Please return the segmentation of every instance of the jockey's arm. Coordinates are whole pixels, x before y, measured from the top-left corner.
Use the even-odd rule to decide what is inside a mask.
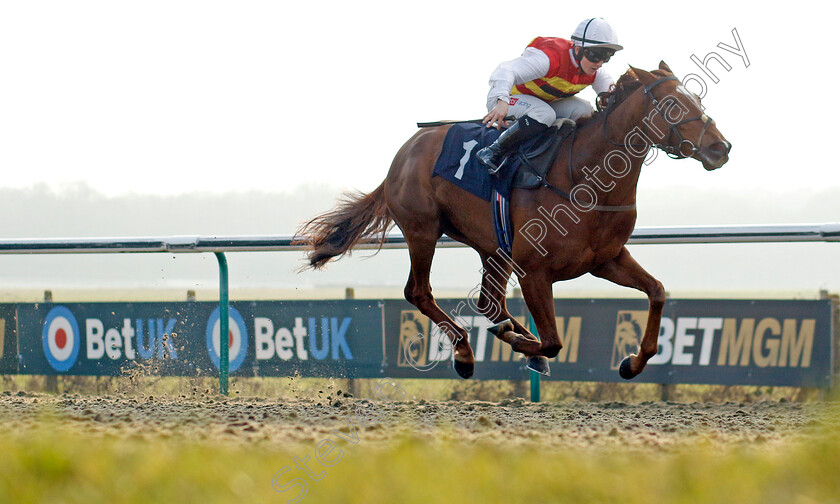
[[[614,79],[602,68],[598,68],[595,78],[592,84],[592,87],[596,94],[597,95],[601,93],[610,91],[610,90],[614,84]]]
[[[490,84],[491,88],[488,94],[488,106],[497,100],[508,102],[510,97],[510,92],[513,86],[525,83],[544,76],[549,72],[550,62],[548,57],[544,52],[528,46],[519,58],[501,63],[493,72],[490,77]]]
[[[491,74],[490,83],[491,88],[488,94],[487,104],[489,112],[483,119],[483,123],[491,125],[495,122],[498,126],[505,125],[504,119],[507,115],[511,89],[516,85],[525,83],[544,76],[548,73],[550,65],[549,57],[543,52],[537,49],[528,47],[521,56],[513,60],[501,63]]]
[[[596,94],[596,105],[598,110],[601,110],[607,106],[608,102],[608,94],[604,94],[614,89],[614,82],[611,76],[608,74],[602,68],[597,71],[595,79],[592,86]]]

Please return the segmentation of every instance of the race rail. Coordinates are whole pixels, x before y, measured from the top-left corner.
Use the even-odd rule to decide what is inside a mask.
[[[219,265],[220,287],[220,334],[226,334],[229,329],[229,299],[228,266],[224,252],[285,251],[306,250],[306,245],[295,235],[277,235],[273,236],[181,236],[159,237],[35,239],[0,239],[0,254],[70,254],[125,253],[214,253]],[[840,223],[814,224],[729,226],[661,227],[638,227],[633,232],[627,244],[689,244],[811,242],[840,242]],[[388,249],[406,248],[405,238],[400,234],[386,234],[384,241],[369,239],[359,244],[354,248],[369,249],[383,248]],[[219,338],[226,343],[220,345],[220,393],[227,396],[229,376],[229,347],[227,338]],[[465,245],[444,235],[437,243],[442,247],[464,247]]]

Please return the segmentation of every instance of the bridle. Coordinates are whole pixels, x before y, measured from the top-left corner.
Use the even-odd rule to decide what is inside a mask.
[[[653,95],[652,90],[663,82],[679,79],[672,75],[659,78],[654,82],[644,86],[643,93],[651,102],[654,108],[659,114],[670,126],[668,136],[666,140],[670,140],[673,135],[680,139],[677,145],[659,143],[638,145],[615,142],[608,137],[606,129],[608,120],[614,106],[615,95],[610,96],[606,111],[606,115],[602,124],[602,136],[613,145],[624,147],[637,147],[652,146],[658,148],[674,159],[682,159],[690,157],[699,152],[699,147],[708,128],[714,122],[710,117],[703,113],[694,117],[687,118],[675,123],[668,119],[666,113],[668,109],[664,108],[659,100]],[[686,140],[677,127],[697,120],[703,121],[703,126],[696,143]],[[683,153],[685,144],[690,148],[689,153]],[[643,121],[647,127],[651,128],[647,121]]]
[[[665,82],[678,79],[674,75],[662,77],[643,88],[643,93],[651,102],[654,108],[670,126],[668,140],[675,135],[679,140],[677,146],[659,143],[638,145],[615,142],[608,137],[606,129],[608,119],[610,114],[615,107],[615,94],[610,95],[601,129],[603,138],[613,145],[625,148],[632,146],[639,147],[656,147],[662,150],[670,157],[677,159],[681,159],[693,156],[700,149],[696,146],[701,143],[707,129],[714,121],[702,112],[698,116],[685,119],[675,123],[668,119],[667,111],[653,94],[652,89]],[[700,119],[704,124],[698,139],[696,145],[683,137],[678,128],[679,126]],[[572,197],[569,193],[553,185],[536,173],[527,161],[524,165],[536,176],[541,185],[551,190],[560,196],[571,201]],[[591,206],[590,210],[609,212],[622,212],[635,210],[636,205],[596,205]],[[573,129],[569,139],[568,168],[570,182],[575,186],[574,168],[572,151],[577,130]],[[691,150],[687,155],[683,153],[683,145],[688,145]],[[652,126],[645,124],[648,128]]]

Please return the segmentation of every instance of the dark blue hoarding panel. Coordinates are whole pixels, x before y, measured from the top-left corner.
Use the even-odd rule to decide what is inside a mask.
[[[219,374],[219,311],[217,303],[85,303],[81,304],[52,304],[18,305],[19,349],[19,373],[31,374],[117,375],[138,370],[151,374],[195,376]],[[231,302],[229,322],[230,370],[232,376],[288,376],[298,372],[303,376],[378,377],[382,372],[382,328],[380,303],[376,301],[290,301],[286,302]]]
[[[15,305],[11,304],[0,304],[0,374],[12,374],[16,373],[18,364],[17,359],[17,338],[15,313]]]
[[[832,363],[832,310],[830,301],[783,301],[673,300],[666,304],[661,325],[658,352],[639,377],[644,382],[817,387],[829,387],[831,383]],[[619,380],[615,371],[621,354],[635,348],[647,318],[647,305],[643,302],[635,306],[618,304],[604,316],[614,314],[610,368],[615,380]]]
[[[832,322],[830,301],[669,300],[664,309],[657,354],[634,382],[823,387],[831,386]],[[647,320],[647,301],[606,299],[580,300],[557,299],[555,303],[557,329],[565,348],[551,361],[551,380],[622,382],[617,367],[625,356],[636,351]],[[456,376],[451,367],[451,348],[443,334],[412,306],[402,301],[386,301],[385,315],[390,376],[408,378],[452,378]],[[490,322],[475,310],[471,300],[438,300],[442,309],[467,330],[476,359],[475,378],[480,379],[528,379],[528,373],[520,356],[487,332]],[[519,299],[509,299],[508,311],[524,322],[524,303]]]
[[[406,301],[344,300],[334,301],[232,302],[228,334],[232,376],[308,376],[331,377],[457,378],[451,367],[451,348],[440,330]],[[151,374],[195,376],[218,376],[219,312],[217,303],[187,303],[102,303],[17,305],[16,340],[13,309],[0,304],[0,320],[5,320],[0,366],[7,372],[38,374],[118,375],[137,370]],[[636,382],[829,387],[831,378],[832,328],[830,301],[669,300],[663,312],[658,352]],[[622,359],[637,349],[647,317],[647,301],[642,299],[555,300],[556,326],[565,348],[550,361],[552,380],[621,382],[617,369]],[[439,300],[440,307],[467,330],[476,359],[475,379],[527,379],[529,375],[521,356],[486,331],[492,323],[474,310],[474,300]],[[509,299],[508,310],[523,322],[526,314],[522,299]]]
[[[205,333],[216,305],[209,303],[97,303],[63,304],[42,303],[34,305],[18,305],[18,316],[21,374],[118,375],[138,370],[159,375],[206,375],[214,373],[205,338],[200,336]],[[238,334],[237,318],[232,309],[231,333]],[[247,338],[236,342],[247,346]]]
[[[306,301],[256,302],[246,303],[243,309],[254,345],[254,358],[248,363],[252,368],[250,375],[271,376],[289,376],[297,372],[302,376],[371,378],[384,376],[383,359],[382,303],[377,300],[343,300],[339,301]]]

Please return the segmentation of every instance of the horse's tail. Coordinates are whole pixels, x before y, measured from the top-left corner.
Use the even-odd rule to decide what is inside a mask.
[[[316,217],[302,225],[296,234],[312,248],[308,253],[309,267],[316,269],[321,268],[333,258],[340,257],[347,253],[362,239],[378,237],[380,250],[385,239],[387,231],[393,226],[393,219],[387,206],[384,195],[384,182],[371,193],[345,193],[336,206],[330,211]]]

